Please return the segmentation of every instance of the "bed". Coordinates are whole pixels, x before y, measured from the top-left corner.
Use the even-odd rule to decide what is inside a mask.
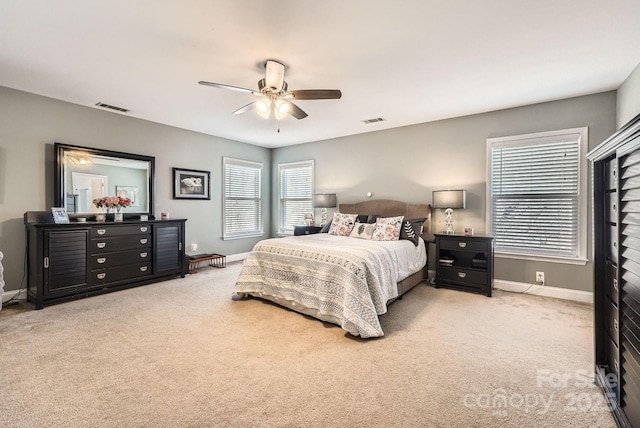
[[[233,300],[240,300],[251,297],[264,299],[306,315],[338,325],[352,335],[364,338],[384,336],[378,317],[387,312],[388,305],[403,295],[426,278],[426,244],[422,238],[381,241],[358,239],[352,236],[337,236],[327,233],[266,239],[256,244],[245,260],[234,289]],[[360,203],[339,205],[338,211],[343,214],[358,214],[360,219],[372,216],[389,218],[402,216],[406,219],[425,219],[421,233],[430,234],[430,206],[426,204],[411,204],[389,200],[369,200]]]

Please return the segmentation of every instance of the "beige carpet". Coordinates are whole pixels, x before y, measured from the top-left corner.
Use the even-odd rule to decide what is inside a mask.
[[[0,310],[0,427],[280,427],[536,427],[540,426],[615,427],[600,391],[592,384],[593,336],[591,307],[558,300],[496,291],[494,298],[419,285],[400,301],[395,302],[381,319],[386,336],[380,339],[358,340],[333,326],[258,300],[232,301],[230,297],[241,263],[232,263],[225,269],[202,268],[197,275],[48,307],[41,311],[25,310],[13,305]]]

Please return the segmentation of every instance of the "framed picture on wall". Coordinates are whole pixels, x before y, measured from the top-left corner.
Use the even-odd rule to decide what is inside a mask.
[[[173,199],[199,199],[210,200],[210,171],[195,170],[191,169],[173,168]]]

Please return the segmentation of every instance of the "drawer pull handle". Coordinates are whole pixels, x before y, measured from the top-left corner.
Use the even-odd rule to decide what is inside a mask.
[[[145,232],[149,229],[146,227],[140,227],[140,231],[143,232]]]
[[[106,233],[106,229],[99,229],[96,231],[98,235],[104,235]]]
[[[102,249],[106,247],[106,243],[104,242],[99,242],[95,245],[99,248]]]
[[[619,365],[617,360],[614,360],[614,368],[616,372],[619,372]]]
[[[98,258],[97,261],[98,264],[103,264],[105,263],[107,259],[103,257],[104,258]]]
[[[466,247],[467,243],[465,242],[460,242],[458,243],[459,247],[464,248]]]
[[[613,177],[616,178],[617,176],[617,170],[613,170]]]
[[[461,278],[465,278],[467,274],[464,272],[458,272],[458,276]]]
[[[613,211],[616,211],[617,209],[616,205],[614,202],[612,206]]]
[[[142,239],[140,239],[140,243],[142,244],[146,244],[148,240],[149,239],[144,238]]]
[[[613,241],[613,247],[616,248],[617,248],[617,242],[615,241]]]
[[[613,279],[613,286],[616,291],[619,291],[617,279]]]
[[[100,279],[104,279],[106,277],[106,273],[99,273],[98,275],[97,273],[97,278]]]
[[[142,258],[146,258],[148,254],[147,252],[142,252],[141,254],[140,252],[140,257]]]
[[[146,272],[148,268],[147,266],[141,266],[140,269],[141,272]]]
[[[618,330],[618,321],[619,320],[615,319],[613,321],[614,328],[617,333]]]

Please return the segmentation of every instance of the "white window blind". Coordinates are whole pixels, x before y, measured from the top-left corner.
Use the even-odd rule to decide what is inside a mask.
[[[313,213],[313,188],[314,160],[291,163],[280,164],[278,168],[279,178],[279,205],[280,233],[291,233],[295,225],[300,225],[304,224],[304,215],[307,213]]]
[[[582,190],[586,180],[582,176],[584,159],[582,155],[586,144],[586,127],[574,130],[558,131],[489,140],[490,182],[488,187],[490,194],[490,229],[495,238],[495,249],[497,253],[509,253],[558,258],[585,258],[586,245],[583,237],[586,233],[586,209],[586,192]]]
[[[263,235],[262,222],[262,207],[261,188],[262,164],[253,162],[223,157],[223,175],[224,196],[223,205],[224,227],[223,238],[227,239]]]

